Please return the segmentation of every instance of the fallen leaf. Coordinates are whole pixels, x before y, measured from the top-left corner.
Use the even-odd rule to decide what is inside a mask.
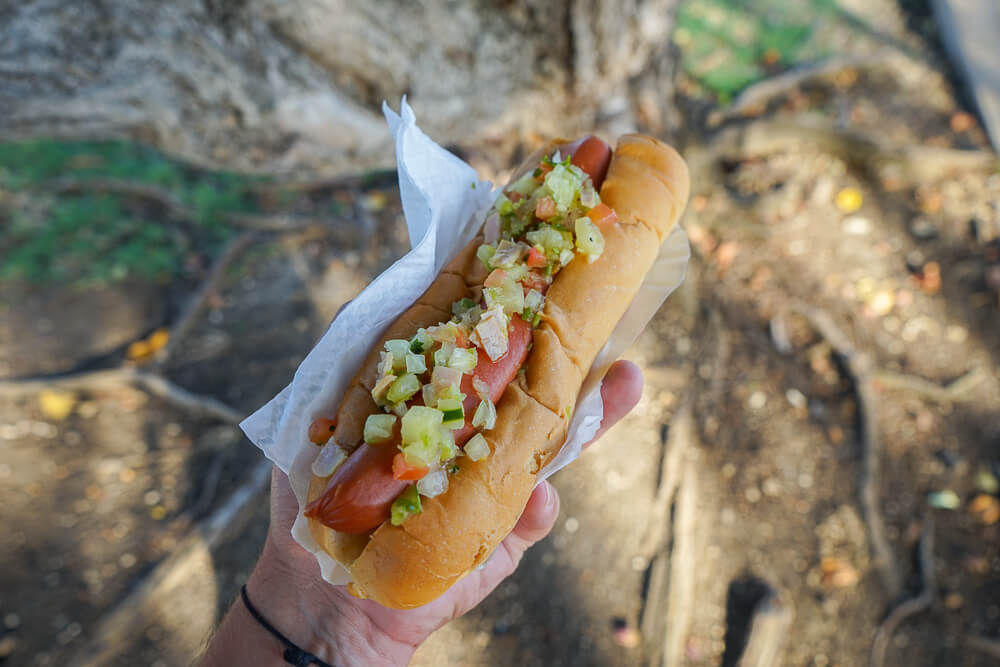
[[[994,496],[982,493],[976,496],[970,504],[969,509],[970,513],[981,523],[985,525],[991,525],[1000,520],[1000,501]]]
[[[919,274],[912,277],[926,294],[935,294],[939,292],[941,287],[941,278],[940,267],[938,263],[933,261],[925,264]]]
[[[735,242],[731,241],[727,241],[720,244],[717,249],[715,256],[715,260],[718,268],[718,275],[721,277],[727,272],[740,251],[739,245]]]
[[[937,509],[953,510],[958,508],[961,504],[961,500],[955,492],[948,489],[929,493],[927,498],[928,504]]]
[[[953,113],[950,119],[950,127],[953,132],[958,133],[966,132],[976,126],[975,118],[969,113],[962,111]]]
[[[824,586],[835,588],[842,588],[851,587],[857,584],[860,579],[860,575],[857,569],[849,562],[844,559],[835,557],[824,557],[821,562],[820,567],[822,574],[822,582]]]
[[[856,188],[851,187],[840,190],[835,197],[835,204],[838,209],[845,213],[853,213],[857,211],[861,208],[863,201],[863,197],[860,191]]]
[[[925,213],[931,214],[936,213],[941,209],[943,200],[942,196],[939,192],[933,191],[925,191],[919,197],[919,205],[921,210]]]
[[[147,342],[152,353],[154,353],[165,347],[169,341],[169,332],[166,328],[161,328],[152,333],[147,340]]]
[[[979,490],[985,493],[996,494],[1000,489],[1000,482],[997,478],[987,466],[981,465],[977,468],[976,479],[976,485]]]
[[[128,346],[126,353],[128,358],[133,361],[144,361],[148,359],[152,356],[148,343],[144,340],[138,340],[140,341],[135,341]]]
[[[77,397],[75,393],[71,392],[63,392],[52,390],[42,390],[39,395],[39,400],[41,411],[47,418],[59,421],[66,419],[72,413],[77,402]]]
[[[892,291],[886,290],[882,290],[873,294],[866,304],[866,313],[875,317],[881,317],[890,313],[894,306],[894,296]]]

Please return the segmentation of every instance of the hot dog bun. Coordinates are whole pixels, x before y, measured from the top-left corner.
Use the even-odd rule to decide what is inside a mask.
[[[318,544],[352,573],[351,593],[392,608],[410,608],[426,604],[444,593],[454,582],[486,560],[516,523],[535,485],[536,474],[560,449],[585,375],[643,281],[663,241],[681,215],[689,193],[688,169],[675,150],[654,138],[628,134],[619,140],[600,192],[602,200],[617,212],[619,222],[604,232],[605,250],[594,263],[572,262],[559,273],[546,295],[543,323],[535,330],[532,349],[524,366],[525,373],[510,384],[497,405],[497,426],[486,435],[494,454],[482,460],[457,459],[460,468],[446,493],[423,501],[423,511],[397,527],[386,522],[369,535],[345,535],[311,519],[310,529]],[[481,237],[460,252],[412,308],[406,311],[374,346],[342,400],[334,437],[342,443],[360,442],[365,417],[378,411],[369,393],[382,342],[392,338],[409,337],[417,327],[430,326],[450,316],[450,303],[474,292],[487,273],[475,256]],[[310,501],[322,494],[328,478],[314,477],[309,492]]]

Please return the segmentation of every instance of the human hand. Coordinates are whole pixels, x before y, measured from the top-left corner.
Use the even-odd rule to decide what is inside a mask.
[[[248,584],[248,594],[255,605],[269,621],[300,647],[338,665],[406,663],[416,648],[435,630],[476,606],[515,570],[524,552],[550,532],[559,511],[559,497],[554,487],[546,481],[538,485],[531,496],[520,519],[483,567],[468,574],[437,600],[418,608],[406,610],[387,609],[372,601],[355,599],[341,586],[332,586],[322,580],[316,559],[293,540],[290,531],[298,512],[298,504],[285,475],[275,468],[271,488],[271,524],[263,554]],[[642,376],[636,364],[620,360],[612,365],[602,384],[601,394],[604,405],[604,420],[592,443],[633,408],[641,396]]]

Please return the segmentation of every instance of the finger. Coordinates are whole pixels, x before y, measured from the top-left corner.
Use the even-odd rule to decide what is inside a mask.
[[[641,397],[643,385],[643,379],[641,371],[637,365],[628,361],[621,360],[616,362],[611,366],[602,383],[601,390],[601,395],[604,408],[604,413],[601,425],[594,438],[584,446],[592,444],[629,412],[638,402]]]
[[[548,481],[544,481],[535,488],[526,505],[522,515],[511,533],[504,541],[507,546],[516,553],[518,560],[521,554],[534,544],[546,536],[551,530],[558,515],[560,503],[559,495],[555,488]]]

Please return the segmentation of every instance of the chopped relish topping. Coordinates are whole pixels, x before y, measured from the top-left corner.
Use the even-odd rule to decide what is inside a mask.
[[[399,420],[400,450],[392,464],[395,479],[413,481],[392,505],[391,523],[397,526],[421,510],[420,496],[433,497],[448,489],[448,475],[458,472],[457,457],[463,455],[476,462],[488,457],[492,450],[482,432],[494,429],[498,415],[487,383],[475,375],[481,352],[493,362],[508,352],[511,318],[517,315],[534,327],[544,321],[545,291],[560,270],[581,255],[589,264],[597,260],[605,249],[602,230],[618,220],[613,210],[604,204],[587,174],[558,154],[543,157],[537,169],[522,176],[498,196],[484,222],[484,242],[475,253],[488,271],[479,301],[465,297],[451,304],[452,319],[418,331],[409,340],[395,339],[385,342],[371,395],[385,413],[370,416],[364,426],[364,441],[374,444],[390,441]],[[466,396],[461,390],[464,375],[471,375],[471,385],[479,402],[470,416],[464,407]],[[460,450],[456,445],[453,433],[465,428],[468,422],[477,431]]]

